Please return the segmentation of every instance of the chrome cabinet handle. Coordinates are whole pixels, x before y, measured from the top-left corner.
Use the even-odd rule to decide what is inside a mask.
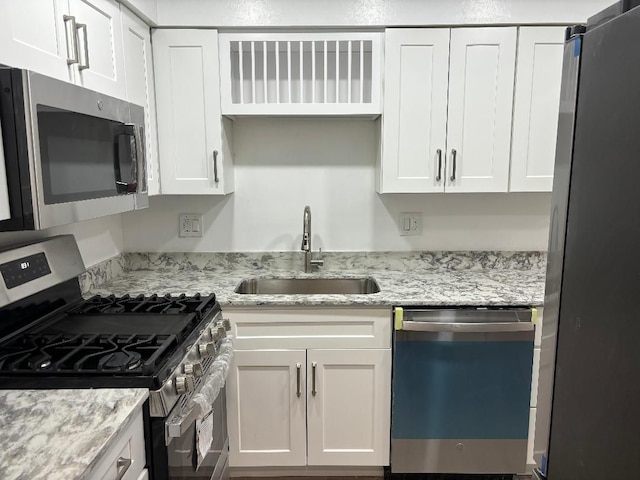
[[[217,160],[218,156],[218,151],[216,150],[213,151],[214,169],[214,181],[215,183],[219,183],[218,170],[218,164]]]
[[[90,68],[90,64],[88,44],[88,39],[87,26],[86,24],[76,23],[76,31],[83,30],[84,48],[85,57],[84,59],[84,63],[79,63],[78,69],[81,71]]]
[[[296,374],[297,390],[297,397],[301,397],[301,368],[302,364],[298,363],[296,365],[296,370],[297,370]]]
[[[456,161],[457,151],[453,148],[451,152],[452,160],[452,173],[450,177],[450,179],[452,182],[456,180],[456,166],[457,168]]]
[[[77,26],[75,17],[70,15],[63,15],[63,21],[65,25],[65,34],[67,42],[67,65],[75,64],[79,62],[78,57],[77,29]],[[72,35],[71,42],[73,57],[69,52],[69,39],[68,35],[67,22],[71,22],[71,33]]]
[[[440,182],[442,178],[442,151],[441,149],[437,149],[438,161],[438,172],[436,178],[436,182]]]
[[[118,471],[117,475],[115,479],[116,480],[121,480],[124,476],[132,464],[132,459],[128,458],[121,457],[117,460],[116,464]]]
[[[317,364],[318,363],[314,362],[312,364],[312,395],[315,396],[316,396],[317,392],[316,385],[316,370]]]

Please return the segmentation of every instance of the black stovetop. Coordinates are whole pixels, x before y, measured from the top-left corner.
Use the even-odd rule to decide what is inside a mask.
[[[0,387],[30,386],[41,388],[140,386],[150,388],[158,388],[197,337],[200,331],[220,309],[214,294],[204,298],[198,294],[191,297],[185,295],[175,296],[95,296],[87,300],[65,305],[34,321],[18,333],[5,338],[0,344]]]

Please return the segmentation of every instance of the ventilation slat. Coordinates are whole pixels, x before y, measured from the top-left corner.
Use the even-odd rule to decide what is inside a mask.
[[[251,55],[252,77],[252,103],[256,103],[256,66],[255,45],[255,41],[250,41],[251,49]]]
[[[279,45],[280,41],[275,41],[275,58],[276,68],[275,72],[276,84],[276,103],[280,103],[280,66]]]
[[[312,98],[311,103],[316,103],[316,42],[312,40],[311,46],[312,44],[312,73],[311,77],[312,89]]]
[[[364,41],[360,39],[360,91],[359,102],[364,104],[364,58],[365,54],[364,49]]]
[[[328,75],[327,71],[328,59],[328,45],[326,39],[323,46],[324,50],[324,72],[323,70],[324,76],[324,92],[323,101],[324,103],[328,103],[328,99],[327,95],[328,89]]]
[[[268,82],[267,59],[267,42],[263,40],[263,87],[264,99],[264,103],[268,103]]]
[[[352,42],[350,39],[348,42],[348,54],[347,52],[348,60],[348,66],[347,87],[347,103],[351,103],[351,99],[352,77]]]
[[[288,78],[288,103],[293,103],[292,96],[292,89],[291,66],[291,43],[289,40],[287,43],[287,56]]]
[[[238,41],[239,49],[239,79],[240,87],[239,85],[240,97],[240,103],[244,105],[244,73],[243,66],[244,68],[243,45],[243,41]]]

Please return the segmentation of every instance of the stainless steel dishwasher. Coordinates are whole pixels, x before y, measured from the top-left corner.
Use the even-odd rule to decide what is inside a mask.
[[[533,361],[535,309],[518,307],[490,308],[395,308],[394,333],[392,405],[391,473],[442,473],[513,474],[525,472],[526,464],[532,365]]]

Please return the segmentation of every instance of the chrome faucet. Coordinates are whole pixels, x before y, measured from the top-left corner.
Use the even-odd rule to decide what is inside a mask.
[[[316,260],[312,258],[311,239],[311,211],[309,206],[305,206],[303,217],[303,230],[301,250],[305,252],[305,272],[307,273],[311,272],[313,266],[323,266],[322,254],[322,250],[319,248],[319,256]]]

